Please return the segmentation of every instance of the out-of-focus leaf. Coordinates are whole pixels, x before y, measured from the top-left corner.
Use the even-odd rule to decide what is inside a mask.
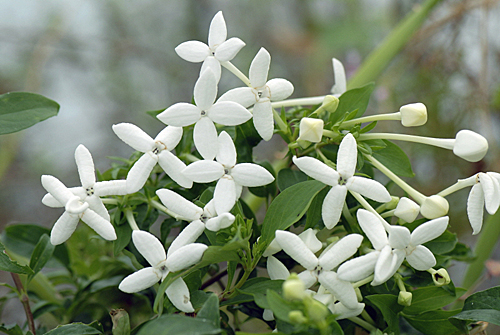
[[[221,330],[213,325],[211,321],[200,318],[194,318],[177,314],[173,314],[171,315],[163,315],[156,319],[148,322],[142,326],[136,335],[153,335],[151,334],[160,335],[200,335],[219,334]]]
[[[458,313],[458,310],[447,311],[441,310],[437,310],[433,311],[429,311],[418,315],[412,316],[403,315],[408,322],[412,326],[417,330],[424,334],[429,335],[457,335],[461,333],[448,319]]]
[[[102,334],[102,332],[95,328],[91,326],[81,323],[73,323],[71,324],[63,325],[56,328],[45,333],[45,335],[87,335]]]
[[[333,125],[339,120],[347,113],[357,110],[355,117],[358,118],[362,116],[365,112],[372,92],[373,92],[375,86],[373,82],[366,85],[358,88],[349,90],[343,93],[339,98],[339,103],[338,107],[336,111],[330,115],[329,120]]]
[[[21,265],[15,261],[11,260],[7,254],[5,253],[5,249],[4,245],[0,242],[0,270],[15,273],[22,274],[26,274],[30,275],[33,274],[33,270],[28,266],[24,265],[25,266]]]
[[[399,313],[405,307],[398,304],[398,298],[396,295],[386,294],[380,294],[367,296],[365,298],[378,308],[381,312],[388,326],[387,330],[389,333],[392,332],[396,335],[400,334],[399,333]]]

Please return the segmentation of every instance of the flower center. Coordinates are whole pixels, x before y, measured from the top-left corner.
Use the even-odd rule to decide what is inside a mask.
[[[200,114],[202,115],[200,116],[206,116],[207,115],[206,111],[202,110]]]
[[[347,181],[347,179],[343,178],[345,177],[339,176],[339,185],[346,185]]]
[[[167,147],[164,143],[160,141],[156,141],[155,144],[155,145],[152,151],[155,155],[159,154],[162,150],[166,150],[167,148]]]
[[[94,191],[93,187],[87,187],[85,190],[87,196],[91,196],[94,195],[95,192]]]
[[[317,265],[313,270],[313,272],[317,278],[320,275],[323,270],[323,268],[319,265]]]

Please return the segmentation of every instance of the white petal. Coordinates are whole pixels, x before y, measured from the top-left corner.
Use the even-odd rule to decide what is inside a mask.
[[[317,278],[313,273],[313,271],[307,270],[305,270],[298,274],[299,279],[304,283],[304,287],[307,288],[309,288],[317,282]]]
[[[276,253],[282,250],[282,248],[281,247],[276,239],[273,239],[266,249],[263,254],[264,257],[267,257]]]
[[[340,280],[335,272],[329,271],[323,271],[319,276],[318,281],[340,301],[347,307],[353,309],[357,307],[358,302],[355,291],[351,283],[346,281]]]
[[[218,45],[222,43],[226,40],[227,36],[227,30],[225,21],[223,16],[222,11],[219,11],[213,18],[210,25],[208,36],[208,45],[213,48],[213,47]]]
[[[389,240],[389,244],[390,244],[392,248],[400,249],[404,249],[405,248],[410,244],[411,236],[409,229],[403,226],[390,226],[389,233],[388,232]]]
[[[195,311],[190,301],[190,295],[189,290],[182,277],[180,277],[170,284],[167,288],[165,293],[174,306],[181,311],[187,313],[191,313]]]
[[[488,203],[485,198],[487,212],[488,211],[491,215],[492,215],[496,213],[496,212],[500,206],[500,182],[497,178],[494,173],[491,172],[485,173],[490,177],[493,182],[495,191],[492,193],[496,194],[494,195],[490,205]]]
[[[220,178],[224,175],[224,167],[219,163],[214,161],[208,160],[201,160],[192,163],[185,168],[182,173],[187,177],[192,180],[199,183],[206,183],[214,181]]]
[[[205,226],[208,230],[215,231],[229,227],[234,222],[235,218],[232,214],[228,213],[224,213],[220,215],[212,218],[206,221]]]
[[[363,239],[363,236],[356,234],[349,234],[340,240],[336,243],[331,248],[326,250],[319,258],[319,265],[323,267],[323,269],[328,271],[336,268],[339,264],[343,262],[356,253]]]
[[[265,48],[261,48],[252,61],[249,71],[249,77],[251,84],[254,88],[258,88],[263,87],[266,83],[269,69],[270,65],[271,57],[269,53]]]
[[[169,151],[165,151],[160,152],[158,156],[158,163],[169,177],[174,181],[181,186],[185,188],[192,188],[192,181],[181,173],[187,166],[176,156]]]
[[[118,288],[122,291],[128,293],[132,293],[139,292],[152,286],[160,280],[157,274],[152,267],[147,267],[135,272],[123,279]]]
[[[254,105],[253,114],[253,119],[254,125],[257,131],[262,138],[266,141],[270,140],[273,134],[274,128],[274,124],[272,108],[270,101],[267,100],[263,102],[258,102]]]
[[[159,241],[157,237],[150,233],[145,231],[137,230],[133,230],[132,234],[132,238],[134,245],[141,254],[148,262],[148,263],[154,267],[166,260],[166,255],[165,250],[163,244]]]
[[[58,245],[64,243],[72,234],[75,230],[79,221],[79,216],[74,216],[68,213],[69,212],[64,212],[61,217],[57,220],[52,229],[50,236],[51,244]]]
[[[85,210],[89,208],[89,203],[85,202],[82,202],[80,197],[76,196],[73,196],[73,197],[69,199],[67,203],[65,205],[65,210],[71,214],[80,214],[84,212]]]
[[[253,115],[245,108],[241,105],[235,102],[229,101],[217,101],[207,112],[209,117],[216,123],[228,126],[232,126],[239,125],[249,120]]]
[[[203,209],[194,204],[175,192],[167,189],[160,189],[156,191],[156,193],[160,199],[161,202],[170,210],[181,216],[189,221],[193,221],[199,219],[203,213]]]
[[[168,125],[179,127],[187,126],[193,124],[198,121],[201,117],[201,111],[199,107],[189,103],[176,103],[157,115],[157,118],[164,123]]]
[[[380,250],[388,244],[387,234],[382,223],[379,218],[372,213],[366,210],[361,209],[357,211],[357,216],[359,224],[363,231],[367,236],[376,250]]]
[[[199,262],[201,259],[205,250],[208,248],[206,245],[199,243],[192,243],[183,246],[178,249],[170,255],[167,259],[166,264],[169,270],[169,271],[176,272],[187,268]]]
[[[327,185],[334,186],[338,185],[339,175],[334,169],[328,166],[322,162],[315,158],[306,156],[298,158],[294,155],[293,160],[294,164],[303,172],[315,179]]]
[[[270,309],[264,309],[263,314],[262,316],[263,320],[267,321],[271,321],[275,320],[273,311]]]
[[[153,149],[154,145],[154,140],[140,128],[133,124],[127,123],[120,123],[112,126],[112,128],[115,133],[120,139],[133,148],[138,151],[143,152],[149,151]]]
[[[167,259],[176,251],[182,247],[189,244],[194,243],[198,238],[203,233],[205,229],[205,225],[199,220],[195,220],[183,229],[180,233],[174,240],[169,247],[167,254]]]
[[[182,138],[183,131],[183,127],[167,126],[158,134],[154,140],[155,142],[159,142],[164,146],[163,150],[167,150],[170,151],[174,149]]]
[[[229,134],[225,131],[222,131],[218,138],[218,147],[219,149],[216,158],[216,160],[227,168],[232,168],[236,163],[236,149],[233,141]]]
[[[382,250],[376,265],[375,266],[374,275],[375,273],[374,279],[371,284],[374,286],[379,285],[385,282],[394,275],[404,260],[404,251],[400,250],[396,250],[392,251],[390,246],[385,246]]]
[[[346,90],[346,76],[344,67],[342,63],[338,60],[334,58],[332,58],[333,68],[335,83],[331,91],[333,94],[337,94],[339,95],[343,94]]]
[[[194,130],[193,137],[196,148],[202,157],[206,160],[213,160],[218,152],[217,137],[217,131],[215,126],[212,120],[208,117],[202,117],[195,125]]]
[[[248,107],[258,101],[258,99],[251,87],[238,87],[240,88],[235,88],[228,91],[221,96],[218,100],[218,102],[227,101],[232,101],[240,104],[245,107]]]
[[[224,42],[217,47],[215,51],[215,58],[221,62],[229,61],[233,59],[236,55],[246,44],[239,38],[233,37]]]
[[[204,72],[209,69],[214,73],[217,84],[218,83],[220,79],[221,75],[221,65],[218,59],[217,59],[213,56],[208,56],[203,62],[200,71],[200,75]]]
[[[361,314],[363,312],[365,305],[364,303],[358,303],[356,308],[353,309],[345,307],[341,302],[334,303],[334,307],[331,313],[336,315],[335,319],[338,320],[344,319],[357,316]]]
[[[449,221],[449,217],[444,217],[438,218],[427,222],[417,227],[411,234],[411,245],[416,246],[425,243],[434,239],[443,234],[447,227]]]
[[[127,191],[126,184],[127,184],[126,180],[112,180],[108,181],[103,181],[97,182],[94,186],[94,193],[100,197],[112,195],[124,195],[128,194]]]
[[[354,191],[359,193],[364,196],[376,201],[384,203],[392,200],[390,194],[384,186],[380,183],[372,179],[354,176],[349,178],[346,184],[346,186],[350,191]]]
[[[49,207],[56,208],[64,207],[65,206],[58,201],[49,193],[46,193],[42,199],[42,203],[47,206]]]
[[[349,133],[343,139],[340,144],[338,152],[337,161],[337,172],[341,175],[344,180],[351,178],[354,174],[356,166],[357,160],[357,144],[355,139],[353,135]]]
[[[81,183],[84,188],[93,187],[96,181],[95,176],[95,170],[93,160],[91,154],[87,148],[83,145],[79,145],[75,152],[75,158]]]
[[[498,186],[498,181],[485,173],[480,173],[478,178],[480,183],[481,183],[484,194],[485,206],[488,213],[493,214],[497,211],[500,203],[500,196]]]
[[[479,183],[472,187],[468,197],[467,206],[467,213],[471,226],[473,230],[473,235],[478,234],[482,227],[483,217],[484,199],[484,195],[481,184]]]
[[[117,239],[116,233],[112,224],[101,216],[92,210],[88,208],[81,217],[81,220],[85,223],[91,228],[98,234],[105,239],[111,241]]]
[[[217,82],[218,82],[214,73],[212,69],[207,69],[202,72],[197,81],[194,88],[194,100],[198,108],[204,111],[208,110],[213,104],[216,98],[217,92]]]
[[[344,186],[337,185],[332,187],[330,191],[327,194],[323,202],[322,207],[322,218],[326,227],[329,229],[331,229],[339,222],[346,197],[347,193],[347,188]]]
[[[266,169],[256,164],[248,163],[240,163],[235,166],[231,171],[231,175],[234,179],[236,183],[240,185],[250,187],[254,187],[266,185],[273,182],[274,178],[270,172]]]
[[[103,218],[108,221],[110,221],[110,217],[108,212],[102,201],[98,196],[94,194],[94,195],[88,197],[84,200],[89,204],[89,208],[96,212],[99,215]]]
[[[276,230],[276,239],[284,251],[291,257],[309,271],[313,269],[318,265],[318,260],[316,256],[307,247],[303,241],[296,235],[288,231]]]
[[[317,231],[312,229],[313,228],[309,228],[298,235],[308,248],[309,249],[314,253],[318,252],[322,247],[322,242],[316,237]]]
[[[225,175],[218,181],[215,188],[213,197],[214,201],[214,205],[217,213],[223,213],[228,212],[232,209],[236,202],[237,198],[235,184],[234,180],[229,176]]]
[[[138,191],[143,187],[150,175],[154,167],[158,161],[158,156],[149,151],[147,152],[137,160],[129,171],[126,181],[127,183],[127,191],[129,194],[134,193]]]
[[[267,269],[269,276],[272,280],[286,280],[290,275],[290,273],[284,264],[274,257],[273,256],[269,256],[267,260]]]
[[[176,52],[179,56],[187,61],[196,63],[204,61],[210,54],[210,50],[207,44],[197,41],[186,41],[177,46],[175,49]]]
[[[379,250],[367,254],[350,260],[340,265],[337,271],[338,277],[343,280],[351,282],[356,282],[364,279],[371,275],[374,271],[376,263],[380,254]]]
[[[64,184],[55,177],[48,175],[42,175],[41,180],[42,185],[48,193],[49,192],[60,204],[65,205],[74,195]]]
[[[270,97],[271,101],[278,101],[283,100],[289,97],[293,93],[294,89],[293,84],[287,80],[279,78],[269,80],[265,85],[268,86],[270,93]]]
[[[434,256],[432,252],[427,248],[419,244],[411,254],[406,256],[406,259],[411,266],[415,269],[419,271],[425,271],[431,268],[436,265],[436,261]]]

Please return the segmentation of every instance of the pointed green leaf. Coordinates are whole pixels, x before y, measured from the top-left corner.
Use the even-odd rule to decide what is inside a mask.
[[[377,159],[381,163],[387,167],[390,170],[397,175],[405,177],[414,177],[414,174],[412,170],[410,161],[408,157],[404,151],[395,144],[387,140],[383,140],[387,146],[384,148],[373,152],[373,157]]]
[[[437,310],[435,311],[429,311],[415,316],[411,316],[403,315],[407,322],[417,330],[426,335],[457,335],[462,333],[447,319],[457,314],[458,310],[447,311],[441,310]]]
[[[356,110],[357,111],[354,117],[358,118],[362,116],[365,112],[372,92],[373,92],[375,86],[373,82],[366,85],[358,88],[349,90],[342,94],[339,98],[339,105],[336,111],[330,115],[329,120],[333,125],[342,118],[346,113],[350,113]]]
[[[52,257],[55,247],[55,246],[51,244],[49,236],[45,234],[41,236],[39,241],[35,247],[31,256],[29,265],[31,269],[35,272],[27,277],[29,282],[33,277],[35,275],[44,267],[48,260]]]
[[[220,326],[219,300],[216,294],[211,293],[209,297],[198,312],[196,317],[211,322],[214,327],[219,328]]]
[[[457,326],[465,326],[471,322],[484,321],[500,326],[500,285],[486,290],[475,293],[470,296],[465,300],[463,308],[461,312],[451,318],[450,321]]]
[[[0,327],[0,331],[3,332],[8,335],[24,335],[23,331],[21,329],[17,324],[13,325],[9,325],[1,324]]]
[[[455,288],[455,296],[443,288],[441,287],[423,287],[412,291],[412,302],[411,306],[408,306],[403,309],[403,313],[408,314],[416,314],[441,308],[453,302],[466,292],[466,290],[459,288]]]
[[[5,253],[5,249],[4,245],[0,242],[0,270],[10,272],[21,274],[29,274],[27,275],[33,274],[33,270],[28,266],[24,265],[25,266],[21,265],[15,261],[11,260],[9,256]]]
[[[91,326],[81,323],[73,323],[71,324],[63,325],[56,328],[50,331],[45,333],[44,335],[87,335],[102,334],[102,332]]]
[[[285,190],[288,187],[301,182],[307,181],[308,178],[306,174],[301,171],[297,170],[293,170],[289,168],[284,168],[278,172],[277,180],[277,184],[279,189],[281,192]]]
[[[405,307],[398,304],[398,298],[396,295],[386,294],[380,294],[367,296],[365,298],[378,308],[381,312],[388,326],[387,329],[388,333],[392,332],[396,335],[400,334],[399,333],[399,313]]]

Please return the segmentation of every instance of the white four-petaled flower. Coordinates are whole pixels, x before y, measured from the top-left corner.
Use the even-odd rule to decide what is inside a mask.
[[[495,172],[481,173],[476,174],[476,182],[470,191],[467,203],[467,212],[474,235],[479,233],[482,227],[483,219],[483,208],[486,208],[487,212],[492,215],[498,210],[500,203],[500,174]]]

